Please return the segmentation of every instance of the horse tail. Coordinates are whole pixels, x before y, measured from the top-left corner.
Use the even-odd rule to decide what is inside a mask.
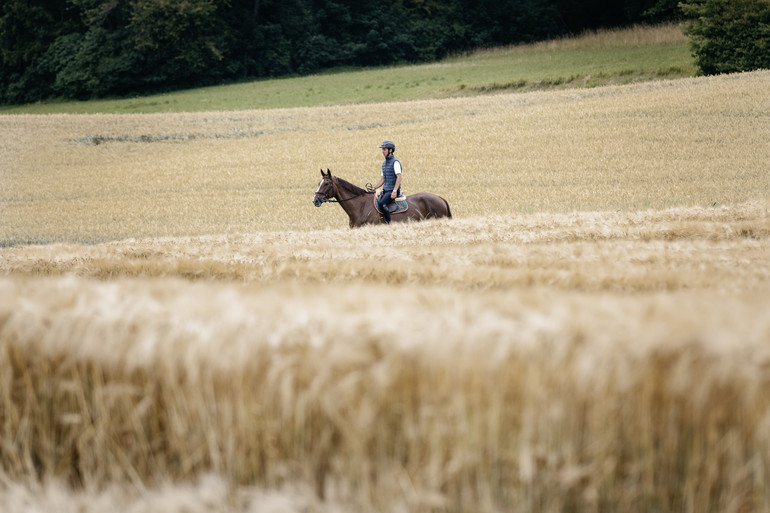
[[[447,216],[448,218],[452,218],[452,216],[450,208],[448,202],[444,199],[442,198],[445,204],[447,212]]]

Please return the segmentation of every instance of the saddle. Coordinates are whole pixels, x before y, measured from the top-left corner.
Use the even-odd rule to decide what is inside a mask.
[[[391,214],[395,214],[402,213],[408,210],[408,204],[406,200],[406,196],[402,193],[394,201],[387,205],[388,210]],[[382,191],[378,190],[373,196],[373,200],[374,208],[381,214],[383,213],[378,204],[378,200],[381,195]]]

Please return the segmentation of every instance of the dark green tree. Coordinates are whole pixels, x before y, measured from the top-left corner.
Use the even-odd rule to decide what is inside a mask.
[[[0,0],[0,103],[28,102],[52,97],[85,98],[156,92],[249,78],[311,73],[334,67],[387,65],[403,62],[425,62],[474,48],[534,41],[604,26],[620,26],[648,19],[667,20],[677,0]],[[739,3],[770,0],[735,0]]]
[[[20,102],[32,101],[51,93],[46,80],[41,80],[33,73],[37,63],[57,37],[79,26],[76,15],[72,13],[69,4],[55,0],[3,0],[0,4],[0,101]]]
[[[770,0],[688,0],[680,4],[685,15],[691,18],[686,31],[691,39],[691,43],[697,66],[703,74],[717,74],[751,70],[770,67]]]
[[[638,0],[638,2],[630,1],[630,18],[635,21],[640,19],[646,22],[657,23],[668,21],[682,20],[683,14],[679,6],[679,0]]]
[[[73,29],[59,36],[52,42],[36,64],[30,69],[28,73],[48,83],[53,95],[69,98],[84,99],[112,94],[119,94],[137,90],[135,56],[131,51],[127,28],[129,9],[128,0],[68,0],[72,12],[76,14],[77,25]]]
[[[214,82],[226,75],[227,37],[228,29],[219,10],[220,6],[227,9],[229,2],[209,0],[131,0],[127,28],[132,50],[138,53],[144,72],[144,82],[150,86],[158,85],[162,86],[173,85],[180,87],[207,82]]]

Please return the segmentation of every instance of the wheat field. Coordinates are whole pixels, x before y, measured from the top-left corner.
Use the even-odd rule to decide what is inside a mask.
[[[625,86],[384,104],[192,114],[107,115],[24,115],[0,117],[3,218],[0,236],[3,245],[57,241],[100,242],[126,238],[320,229],[346,226],[346,218],[340,209],[308,207],[323,167],[359,185],[378,180],[380,162],[379,143],[387,137],[399,143],[397,154],[407,170],[405,192],[431,191],[448,198],[456,217],[542,212],[607,211],[738,203],[768,196],[768,124],[770,75],[765,71],[743,75],[655,82]]]
[[[0,165],[0,504],[2,511],[127,512],[570,511],[770,511],[770,142],[770,71],[600,88],[384,104],[198,114],[1,116]],[[312,206],[321,167],[361,185],[377,179],[380,140],[397,141],[408,193],[427,189],[448,198],[454,219],[350,230],[338,205]]]

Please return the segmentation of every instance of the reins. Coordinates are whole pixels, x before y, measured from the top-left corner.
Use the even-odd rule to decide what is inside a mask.
[[[364,195],[371,194],[375,192],[371,183],[367,183],[364,192],[359,193],[347,198],[342,199],[338,199],[329,197],[328,193],[326,193],[326,198],[325,202],[340,203],[348,201]],[[336,188],[336,184],[332,178],[333,192]]]

